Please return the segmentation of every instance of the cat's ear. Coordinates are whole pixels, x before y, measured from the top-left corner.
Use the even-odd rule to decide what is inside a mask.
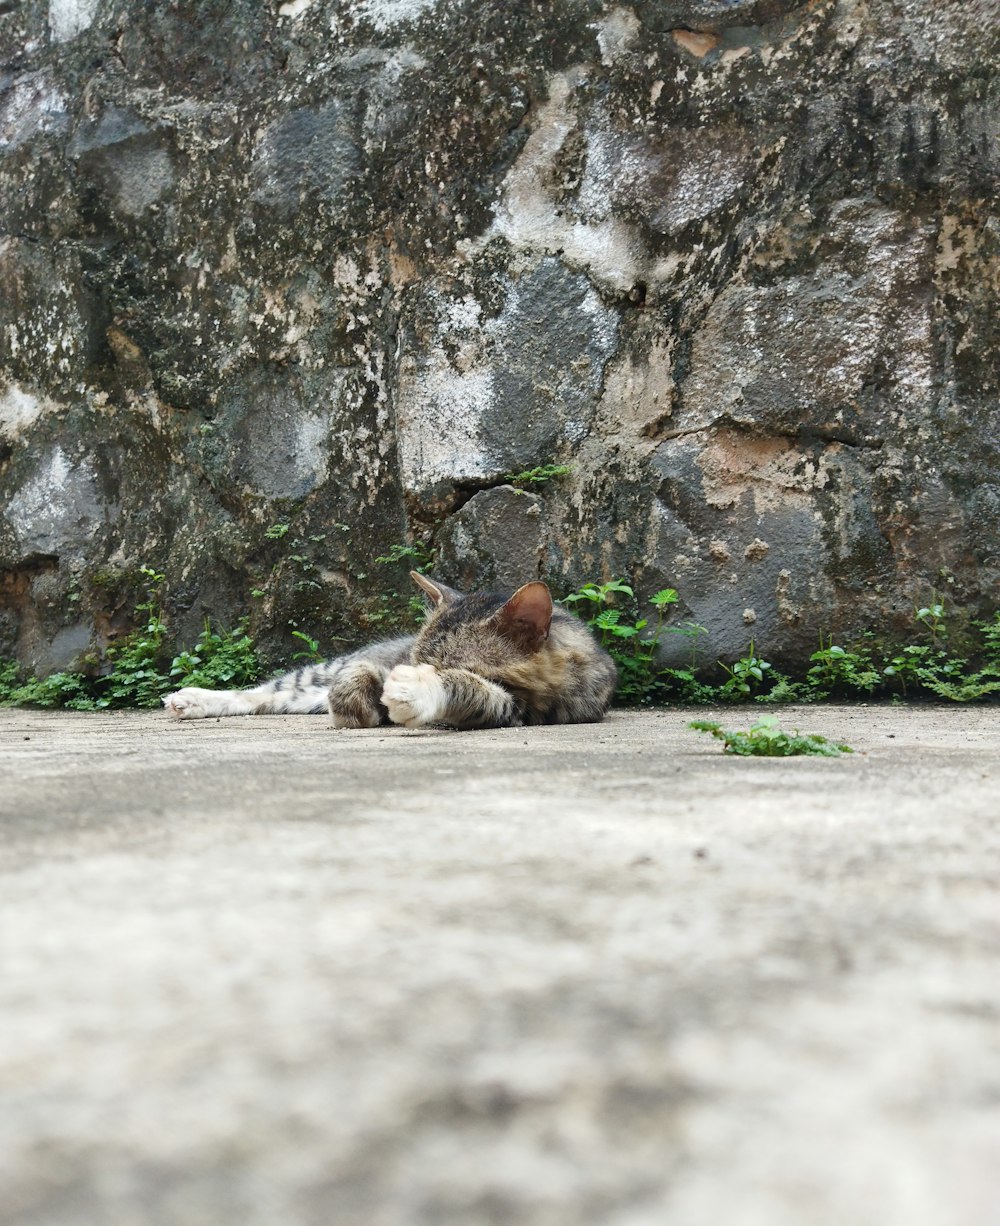
[[[414,570],[410,572],[411,579],[428,595],[434,607],[453,603],[460,598],[461,594],[441,583],[433,581],[426,576]]]
[[[548,588],[543,582],[531,582],[521,587],[501,608],[495,616],[504,634],[525,647],[530,651],[537,651],[547,639],[553,614],[553,602]]]

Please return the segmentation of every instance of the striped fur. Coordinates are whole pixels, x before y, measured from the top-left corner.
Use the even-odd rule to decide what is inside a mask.
[[[318,713],[329,710],[336,727],[358,728],[390,723],[413,727],[440,724],[463,729],[546,723],[595,722],[605,715],[617,684],[614,664],[581,621],[554,605],[545,584],[529,583],[513,594],[462,595],[415,572],[412,577],[431,599],[432,609],[419,634],[380,642],[320,665],[309,665],[246,691],[212,691],[188,687],[166,697],[163,702],[172,717],[188,719],[245,714]]]

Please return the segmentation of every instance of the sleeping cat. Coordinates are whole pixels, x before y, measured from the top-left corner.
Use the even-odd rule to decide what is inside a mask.
[[[506,727],[527,724],[595,722],[604,718],[616,686],[616,666],[585,625],[554,603],[544,582],[530,582],[508,597],[496,594],[463,595],[414,571],[410,574],[431,600],[431,612],[418,634],[381,642],[322,664],[308,666],[245,691],[212,691],[189,686],[162,699],[170,715],[181,719],[253,714],[331,712],[335,728],[360,728],[392,723],[412,728],[439,723],[461,729]]]

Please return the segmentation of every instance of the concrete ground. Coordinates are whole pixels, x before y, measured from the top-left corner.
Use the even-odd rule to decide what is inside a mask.
[[[691,712],[616,713],[603,725],[489,732],[332,731],[324,717],[251,718],[172,725],[160,713],[95,715],[0,711],[0,1221],[19,1226],[481,1226],[992,1226],[1000,1217],[1000,710],[870,707],[784,711],[783,723],[847,740],[862,752],[845,759],[733,759],[685,726]]]

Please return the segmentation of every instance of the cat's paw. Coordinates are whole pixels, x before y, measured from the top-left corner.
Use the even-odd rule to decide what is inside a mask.
[[[380,722],[379,715],[377,710],[357,712],[354,713],[336,710],[331,707],[331,717],[332,727],[336,729],[346,729],[373,728],[378,726]]]
[[[335,678],[328,695],[328,704],[334,728],[343,729],[373,728],[380,724],[379,698],[384,682],[384,672],[374,667],[370,662],[363,660],[343,667]]]
[[[382,691],[381,702],[386,708],[393,723],[412,728],[434,723],[444,715],[446,707],[446,691],[441,678],[434,666],[423,664],[417,666],[398,665],[389,673]]]
[[[209,714],[201,699],[204,691],[194,687],[187,687],[163,697],[162,701],[167,713],[176,719],[193,719],[204,718]]]

